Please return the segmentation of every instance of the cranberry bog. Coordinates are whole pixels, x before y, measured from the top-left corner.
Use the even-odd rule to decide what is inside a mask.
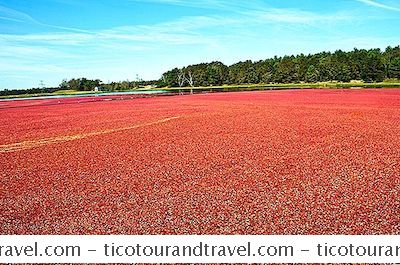
[[[0,234],[400,234],[400,89],[369,90],[299,90],[223,93],[128,99],[108,97],[101,100],[80,99],[76,98],[14,101],[0,101]]]

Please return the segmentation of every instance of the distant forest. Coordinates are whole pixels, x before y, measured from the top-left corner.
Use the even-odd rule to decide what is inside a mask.
[[[179,69],[175,68],[163,74],[161,81],[161,85],[174,87],[179,86],[204,86],[234,84],[242,84],[297,83],[305,82],[310,83],[332,81],[345,82],[349,82],[353,80],[358,80],[366,82],[381,82],[388,79],[400,79],[400,46],[393,47],[388,47],[384,52],[379,49],[355,49],[350,52],[346,52],[339,50],[333,53],[329,52],[324,52],[311,55],[306,55],[302,54],[295,56],[276,57],[264,60],[253,62],[249,60],[231,65],[227,66],[220,62],[215,62],[192,65]]]
[[[84,78],[65,80],[56,88],[36,88],[21,90],[0,90],[0,96],[36,93],[49,93],[59,90],[93,91],[96,87],[106,91],[114,91],[129,90],[145,86],[160,87],[186,87],[233,85],[252,84],[274,84],[307,83],[325,82],[329,81],[348,82],[355,80],[365,82],[400,81],[400,46],[386,48],[384,52],[380,49],[355,49],[349,52],[342,51],[317,53],[317,54],[277,57],[254,62],[250,60],[239,62],[230,66],[225,65],[221,62],[202,63],[180,68],[175,68],[163,74],[159,80],[147,81],[142,80],[114,82],[105,84],[100,80],[91,80]]]

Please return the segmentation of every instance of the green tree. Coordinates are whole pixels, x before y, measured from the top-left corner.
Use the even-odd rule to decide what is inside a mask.
[[[319,80],[319,72],[315,66],[314,65],[310,65],[307,70],[306,75],[306,81],[309,82],[318,82]]]

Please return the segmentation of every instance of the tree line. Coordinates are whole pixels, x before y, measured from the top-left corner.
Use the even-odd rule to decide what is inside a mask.
[[[127,80],[125,81],[105,83],[98,79],[94,80],[84,78],[80,78],[76,79],[75,78],[68,80],[64,79],[59,86],[62,90],[91,91],[93,91],[96,87],[99,89],[112,92],[115,91],[119,91],[136,89],[142,87],[154,85],[159,81],[143,81],[145,80],[131,81]]]
[[[52,93],[61,90],[89,91],[94,91],[96,87],[100,90],[112,92],[117,91],[124,91],[151,86],[155,87],[161,82],[157,80],[146,81],[142,80],[134,81],[127,81],[116,82],[104,83],[99,79],[92,80],[85,78],[74,78],[69,80],[65,79],[60,83],[58,87],[44,87],[25,89],[8,89],[0,90],[0,96],[13,96],[27,94],[31,94]]]
[[[48,93],[52,93],[57,91],[60,89],[57,87],[48,87],[44,88],[39,88],[21,89],[8,89],[0,90],[0,96],[13,96],[25,94],[35,94]]]
[[[220,62],[203,63],[191,65],[181,68],[175,68],[163,74],[159,83],[163,86],[177,87],[188,86],[216,86],[228,84],[293,83],[309,82],[309,83],[330,81],[347,82],[354,80],[358,80],[366,82],[380,82],[390,79],[400,79],[400,46],[386,48],[384,52],[380,49],[355,49],[349,52],[345,52],[340,50],[333,52],[324,52],[315,54],[305,55],[304,54],[271,58],[254,62],[250,60],[239,62],[230,66],[227,66]]]

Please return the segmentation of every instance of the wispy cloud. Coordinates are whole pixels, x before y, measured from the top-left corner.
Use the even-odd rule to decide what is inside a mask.
[[[215,46],[219,42],[223,40],[224,36],[233,35],[240,35],[242,29],[246,30],[251,25],[273,24],[277,23],[281,26],[285,24],[303,24],[310,26],[317,24],[342,21],[351,19],[350,15],[338,13],[323,15],[311,12],[293,9],[282,9],[272,8],[261,11],[246,11],[235,17],[223,16],[197,16],[185,17],[172,21],[147,25],[122,26],[109,29],[94,31],[86,31],[70,32],[65,30],[54,33],[30,34],[21,35],[7,34],[0,34],[0,44],[4,47],[41,47],[57,49],[57,46],[74,47],[101,47],[99,46],[116,47],[120,46],[127,47],[132,47],[128,50],[137,50],[150,49],[156,47],[174,45],[204,45]],[[209,30],[214,30],[219,29],[218,34],[211,34]],[[171,0],[156,0],[159,1],[173,1]]]
[[[233,11],[253,10],[258,9],[266,8],[271,6],[260,0],[244,1],[220,0],[199,0],[195,1],[189,0],[131,0],[129,1],[140,2],[150,3],[165,4],[179,6],[188,7],[192,7],[204,9],[208,9],[228,11],[232,12]]]
[[[28,14],[17,10],[13,9],[0,5],[0,19],[22,23],[28,23],[36,25],[55,29],[59,30],[63,30],[77,32],[89,32],[89,31],[81,29],[76,28],[66,27],[55,25],[44,23],[39,21]]]
[[[38,21],[35,21],[32,17],[25,13],[9,8],[0,5],[0,10],[1,18],[20,22],[31,22],[35,23]]]
[[[4,20],[16,22],[22,22],[24,21],[19,19],[8,17],[0,16],[0,20]]]
[[[396,11],[400,12],[400,8],[392,6],[385,4],[372,0],[355,0],[362,3],[363,3],[367,5],[384,9],[389,10]]]
[[[327,14],[323,14],[306,11],[294,9],[282,9],[272,8],[267,10],[259,11],[253,11],[246,13],[250,16],[256,19],[261,22],[268,23],[290,23],[302,24],[323,23],[334,22],[354,20],[354,16],[344,12],[333,13]]]

